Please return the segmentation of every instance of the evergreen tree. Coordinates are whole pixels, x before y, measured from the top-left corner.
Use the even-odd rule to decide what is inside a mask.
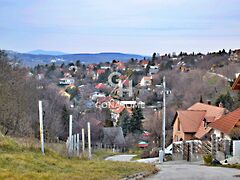
[[[150,68],[151,62],[149,61],[146,67],[145,71],[146,75],[148,75]]]
[[[76,66],[79,67],[81,66],[80,60],[77,60],[76,62]]]
[[[131,118],[130,131],[130,132],[135,133],[141,133],[143,129],[142,124],[142,120],[144,119],[142,111],[142,109],[138,107],[137,107],[133,109],[133,113]]]
[[[69,122],[69,116],[70,114],[66,106],[67,105],[64,105],[62,111],[62,120],[63,130],[62,130],[67,137],[67,133],[69,129],[68,130]]]
[[[156,52],[154,52],[152,56],[152,60],[151,65],[155,65],[156,56]]]
[[[215,103],[216,107],[217,105],[218,107],[219,103],[223,103],[223,106],[227,109],[231,111],[232,109],[233,111],[234,106],[234,102],[229,92],[226,93],[228,94],[223,94],[218,97]]]
[[[127,111],[125,109],[121,114],[119,120],[119,124],[122,128],[124,136],[125,136],[130,132],[131,120],[129,116]]]

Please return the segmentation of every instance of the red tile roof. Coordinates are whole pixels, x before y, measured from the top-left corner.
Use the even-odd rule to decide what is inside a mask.
[[[183,132],[188,133],[192,132],[193,133],[198,131],[200,125],[203,120],[206,113],[206,111],[193,111],[188,110],[184,111],[177,111],[178,117],[180,121]]]
[[[240,118],[240,108],[236,109],[235,111],[231,112],[224,116],[214,122],[211,123],[210,126],[215,129],[217,129],[226,134],[229,134],[235,125],[239,122]]]
[[[117,65],[117,69],[123,69],[127,68],[123,65],[119,65],[118,67]]]
[[[207,127],[207,129],[204,125],[204,121],[202,121],[195,135],[194,136],[199,139],[203,138],[204,135],[210,132],[212,128],[211,127]]]
[[[98,75],[105,73],[105,69],[98,69],[97,72]]]
[[[145,65],[149,64],[148,63],[148,61],[146,60],[142,60],[141,59],[140,64]]]
[[[106,88],[106,85],[102,83],[100,83],[96,85],[95,88],[98,89],[102,89]]]
[[[213,117],[211,118],[215,117],[215,119],[217,119],[224,115],[226,113],[226,109],[224,108],[211,105],[203,103],[198,103],[200,102],[196,103],[187,109],[190,110],[205,110],[206,112],[205,118],[206,117]]]

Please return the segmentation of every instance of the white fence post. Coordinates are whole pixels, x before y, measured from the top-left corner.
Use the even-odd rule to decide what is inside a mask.
[[[88,145],[89,157],[90,161],[92,157],[91,152],[91,133],[90,124],[88,121]]]
[[[69,149],[68,153],[71,154],[72,154],[72,148],[73,144],[72,137],[72,115],[70,115],[69,118]]]
[[[77,146],[76,144],[77,148],[77,156],[79,156],[79,134],[77,134]]]
[[[85,135],[83,127],[82,129],[82,150],[83,154],[85,150]]]
[[[41,149],[43,156],[45,152],[44,151],[44,136],[43,121],[43,114],[42,101],[39,101],[39,116],[40,130],[40,134],[41,148]]]

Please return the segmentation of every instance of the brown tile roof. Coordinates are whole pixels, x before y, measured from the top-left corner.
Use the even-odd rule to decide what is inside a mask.
[[[152,80],[152,76],[145,76],[144,75],[143,80],[148,81]]]
[[[240,108],[239,108],[234,111],[229,113],[221,118],[216,120],[216,121],[211,123],[210,126],[213,128],[217,129],[226,134],[229,134],[233,127],[237,124],[240,119]]]
[[[194,136],[199,139],[203,138],[204,135],[210,132],[212,128],[210,127],[205,128],[204,125],[204,121],[202,121],[199,127],[199,128]]]
[[[215,106],[202,103],[198,103],[200,102],[196,103],[187,109],[190,110],[205,110],[206,112],[205,118],[206,117],[215,117],[215,119],[217,119],[224,115],[226,113],[226,109],[224,108]]]
[[[177,111],[178,117],[180,121],[183,131],[184,132],[197,132],[197,129],[198,131],[200,125],[203,120],[206,113],[206,111],[195,111],[188,110],[184,111]]]
[[[205,117],[206,121],[209,123],[214,122],[215,121],[215,117]]]

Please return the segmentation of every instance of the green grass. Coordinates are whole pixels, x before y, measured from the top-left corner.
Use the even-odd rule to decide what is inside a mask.
[[[208,84],[211,86],[215,86],[218,80],[218,77],[214,76],[208,79]]]
[[[27,147],[20,145],[14,141],[10,138],[6,137],[0,137],[0,179],[64,179],[68,178],[69,179],[118,179],[140,172],[144,172],[151,173],[156,172],[156,168],[152,165],[137,163],[115,162],[100,160],[104,158],[102,157],[108,156],[111,152],[96,152],[93,156],[93,160],[82,160],[78,158],[71,158],[63,157],[59,155],[55,152],[47,149],[45,155],[42,155],[39,149],[33,146]]]

